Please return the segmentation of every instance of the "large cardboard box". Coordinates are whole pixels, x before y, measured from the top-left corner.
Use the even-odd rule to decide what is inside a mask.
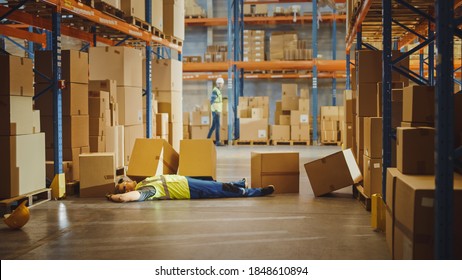
[[[282,96],[290,96],[294,97],[297,96],[298,86],[297,84],[282,84]]]
[[[291,135],[290,132],[290,128],[292,128],[288,125],[272,125],[271,128],[271,140],[275,141],[278,140],[282,141],[286,141],[290,140]]]
[[[433,174],[435,167],[434,145],[435,137],[435,129],[426,127],[417,128],[409,127],[399,127],[397,130],[397,169],[404,174]]]
[[[0,163],[0,176],[3,182],[0,188],[0,199],[4,199],[13,197],[24,194],[44,188],[46,183],[45,176],[45,136],[43,132],[37,134],[33,134],[13,136],[0,136],[0,153],[2,156]]]
[[[117,103],[117,81],[115,80],[90,80],[88,86],[88,90],[93,92],[97,92],[104,91],[109,93],[110,103]]]
[[[162,60],[156,60],[152,61],[152,73],[154,73],[152,76],[152,87],[153,91],[170,91],[183,92],[183,75],[182,77],[183,67],[182,62],[172,59],[164,59]],[[160,102],[163,100],[156,99]]]
[[[34,133],[34,126],[33,122],[34,116],[32,108],[32,98],[27,96],[0,96],[0,135],[5,136],[13,135],[30,134]]]
[[[207,126],[211,124],[210,115],[211,114],[207,111],[193,111],[192,114],[192,118],[191,125],[196,126],[202,126],[206,125]]]
[[[321,120],[321,130],[324,131],[337,131],[339,129],[338,124],[339,123],[338,121],[326,120]]]
[[[358,64],[357,77],[358,83],[376,83],[382,81],[382,51],[361,50],[356,52]],[[395,71],[392,71],[392,81],[397,82],[402,82],[406,85],[409,85],[409,80]],[[396,66],[401,67],[409,68],[409,57],[399,62]],[[395,59],[404,54],[399,51],[392,51],[392,59]]]
[[[34,79],[32,61],[31,59],[14,56],[0,55],[0,95],[24,96],[28,96],[30,97],[34,96],[34,92],[33,85]]]
[[[321,196],[339,189],[350,186],[361,181],[363,178],[351,150],[347,149],[317,160],[312,161],[304,165],[314,194],[316,196]]]
[[[179,162],[179,155],[168,142],[163,139],[136,139],[131,158],[128,166],[127,175],[131,178],[140,178],[144,179],[148,177],[165,174],[177,174]]]
[[[89,104],[88,99],[89,95],[88,86],[87,84],[70,83],[66,85],[66,88],[62,90],[62,112],[63,116],[78,115],[89,115]],[[40,110],[41,116],[53,116],[53,93],[51,89],[45,92],[36,99],[35,100],[35,109]],[[47,88],[50,84],[35,84],[35,91],[36,95],[40,93]]]
[[[141,20],[146,21],[145,15],[146,11],[145,6],[145,1],[133,0],[120,0],[121,7],[120,9],[124,12],[126,17],[131,16],[135,17]],[[159,2],[157,1],[152,1],[155,2]]]
[[[163,32],[163,1],[152,1],[152,11],[151,13],[152,17],[151,22],[152,26],[159,30],[159,31]]]
[[[369,157],[374,159],[378,158],[382,158],[382,118],[373,117],[373,118],[366,117],[364,120],[364,154]]]
[[[90,80],[117,80],[117,87],[135,87],[142,88],[142,52],[134,48],[124,47],[120,47],[94,47],[90,48],[89,53]]]
[[[89,138],[90,152],[92,153],[105,152],[106,150],[105,146],[106,144],[106,136],[102,135],[98,135],[100,136],[90,136]]]
[[[207,139],[208,133],[210,128],[209,125],[192,125],[191,128],[191,139]],[[221,137],[221,132],[220,134],[220,139]]]
[[[79,156],[80,166],[80,197],[103,197],[108,193],[113,193],[115,185],[115,173],[116,167],[113,153],[95,153],[91,154],[83,154]]]
[[[183,41],[185,36],[184,11],[184,0],[163,0],[163,29],[164,33],[168,36],[173,36]]]
[[[298,96],[284,95],[282,97],[282,110],[286,110],[284,111],[291,110],[298,110],[299,108],[299,98]]]
[[[364,154],[363,164],[364,164],[363,170],[364,178],[363,182],[364,192],[366,196],[370,197],[374,194],[382,194],[382,159],[380,158],[376,159],[372,159]]]
[[[158,113],[168,113],[170,122],[182,122],[183,114],[183,99],[182,92],[174,92],[168,91],[170,92],[156,92],[156,99],[158,102]],[[169,98],[165,98],[165,95],[171,96]]]
[[[305,98],[300,98],[299,101],[299,106],[298,110],[304,114],[305,114],[309,115],[310,109],[310,104],[309,99]]]
[[[89,135],[92,136],[105,136],[106,134],[106,127],[109,127],[110,124],[108,124],[106,119],[102,118],[94,118],[90,117],[89,120]]]
[[[135,125],[142,124],[142,89],[135,87],[117,87],[118,110],[118,116],[119,124],[124,126],[131,125]]]
[[[110,105],[109,92],[99,91],[97,92],[90,92],[89,94],[88,105],[88,110],[90,117],[97,118],[104,118],[108,119],[108,123],[110,124]]]
[[[295,141],[310,141],[310,126],[307,124],[299,124],[301,125],[291,126],[290,125],[291,129],[290,133],[291,137],[290,140]]]
[[[299,152],[251,152],[251,188],[258,188],[265,187],[269,185],[275,185],[275,193],[299,193]]]
[[[290,125],[294,126],[303,125],[309,125],[309,116],[307,113],[300,111],[296,110],[292,110],[290,116]]]
[[[357,116],[362,117],[373,117],[377,116],[378,112],[377,105],[377,83],[361,83],[357,86],[356,111]]]
[[[88,76],[89,65],[88,60],[88,53],[74,50],[62,50],[61,55],[61,79],[66,81],[66,85],[70,83],[75,83],[88,84],[89,77]],[[51,79],[53,78],[52,61],[52,51],[36,51],[35,54],[34,61],[35,70]],[[35,83],[40,83],[49,84],[49,81],[40,75],[35,75]],[[107,68],[107,65],[103,66]]]
[[[106,127],[106,152],[109,152],[114,153],[115,159],[115,165],[116,167],[120,167],[124,166],[124,126],[114,126],[112,127]]]
[[[240,140],[247,141],[268,141],[268,119],[259,119],[259,120],[248,118],[240,118]]]
[[[320,112],[321,118],[322,120],[326,120],[339,121],[339,106],[321,106],[320,108],[321,114]]]
[[[216,175],[217,161],[216,149],[213,142],[210,138],[209,140],[181,140],[180,145],[180,154],[178,172],[179,175],[194,177],[199,177],[217,179]]]
[[[403,121],[408,122],[419,122],[424,123],[433,124],[435,120],[435,88],[432,86],[410,86],[405,88],[404,87],[403,98]]]
[[[394,258],[394,249],[393,251],[394,243],[393,245],[394,237],[394,226],[395,218],[394,213],[395,193],[396,179],[398,175],[407,176],[401,173],[395,168],[387,168],[386,189],[386,238],[387,246],[390,252],[393,260]]]
[[[82,115],[80,116],[63,116],[62,121],[62,140],[63,148],[71,148],[84,147],[89,146],[89,115]],[[41,126],[46,138],[46,147],[50,147],[50,148],[54,146],[54,140],[53,117],[47,116],[41,116]]]
[[[124,165],[128,165],[131,158],[132,153],[133,149],[136,139],[141,138],[143,137],[144,133],[142,124],[138,125],[124,126]]]
[[[355,121],[354,119],[354,115],[356,111],[356,104],[353,99],[350,99],[345,101],[345,120],[347,123],[351,123]]]
[[[359,152],[359,150],[363,151],[364,149],[364,117],[358,117],[357,115],[356,120],[356,138],[355,136],[357,149]],[[362,153],[360,156],[362,157]]]

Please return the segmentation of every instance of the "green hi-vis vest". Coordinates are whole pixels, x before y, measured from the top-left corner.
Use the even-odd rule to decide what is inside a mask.
[[[145,186],[153,186],[156,190],[156,194],[146,200],[157,200],[180,199],[190,199],[190,192],[188,183],[186,177],[178,175],[161,175],[159,176],[149,177],[142,181],[136,185],[135,190]]]
[[[223,103],[221,90],[216,87],[213,89],[212,95],[215,94],[217,95],[217,97],[211,105],[211,111],[213,112],[217,112],[221,113],[223,108]]]

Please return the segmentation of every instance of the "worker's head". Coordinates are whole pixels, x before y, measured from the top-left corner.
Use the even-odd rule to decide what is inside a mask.
[[[116,181],[115,192],[116,194],[120,194],[128,192],[135,190],[136,185],[136,181],[131,180],[129,177],[125,176],[120,176],[122,177],[118,177]]]
[[[222,89],[224,85],[224,79],[220,77],[221,78],[217,78],[216,82],[216,86],[220,89]]]

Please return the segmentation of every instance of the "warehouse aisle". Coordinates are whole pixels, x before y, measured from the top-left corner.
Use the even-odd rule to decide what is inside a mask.
[[[119,204],[107,202],[103,199],[91,199],[69,198],[65,200],[48,202],[31,209],[31,219],[22,231],[11,231],[3,223],[0,227],[0,259],[200,259],[390,259],[384,234],[374,232],[370,227],[370,216],[358,202],[351,197],[351,188],[347,188],[327,197],[314,199],[302,164],[338,150],[336,146],[302,147],[286,147],[287,151],[300,151],[300,195],[286,194],[269,197],[178,201],[161,201]],[[261,146],[233,146],[218,149],[218,180],[231,180],[250,176],[250,154],[252,150],[259,151],[282,150],[281,147]]]

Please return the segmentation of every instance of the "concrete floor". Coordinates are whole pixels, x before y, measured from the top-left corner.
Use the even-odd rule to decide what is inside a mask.
[[[108,202],[104,199],[84,199],[73,197],[58,201],[51,201],[31,208],[31,220],[22,230],[12,231],[2,223],[0,227],[0,259],[43,259],[47,260],[70,259],[179,259],[183,260],[194,259],[250,259],[318,259],[322,260],[337,259],[390,259],[383,233],[376,233],[370,227],[370,214],[352,197],[350,186],[324,198],[314,198],[303,165],[310,160],[335,152],[340,148],[331,146],[311,147],[234,146],[218,148],[218,179],[227,181],[245,177],[250,178],[250,152],[278,150],[296,151],[300,152],[300,194],[274,195],[270,197],[149,202],[120,204]]]

